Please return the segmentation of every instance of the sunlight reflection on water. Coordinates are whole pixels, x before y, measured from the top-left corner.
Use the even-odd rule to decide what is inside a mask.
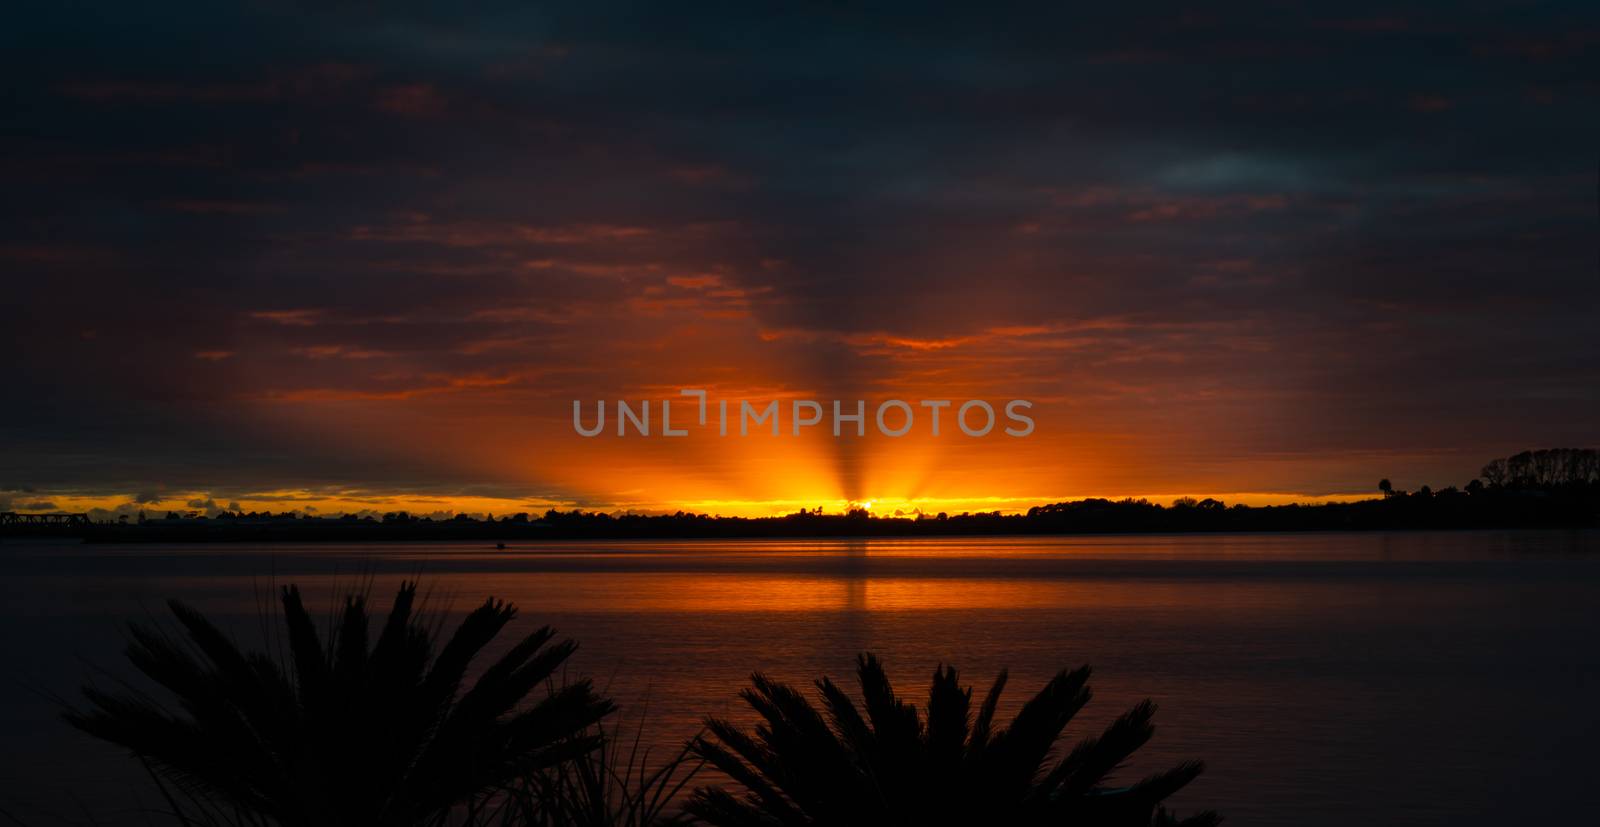
[[[573,668],[593,676],[633,712],[648,702],[648,734],[665,751],[693,733],[704,714],[742,714],[733,696],[752,669],[804,684],[821,673],[845,674],[858,650],[884,655],[903,692],[920,698],[935,663],[955,663],[980,688],[1003,666],[1012,670],[1010,710],[1057,669],[1086,662],[1096,666],[1096,696],[1073,735],[1097,728],[1142,696],[1159,700],[1158,734],[1129,775],[1198,756],[1210,771],[1174,802],[1181,808],[1217,807],[1238,823],[1496,823],[1579,813],[1600,717],[1591,703],[1600,666],[1592,638],[1600,629],[1600,540],[1594,532],[1452,533],[635,543],[570,543],[496,551],[471,545],[161,547],[1,544],[5,660],[24,684],[4,688],[0,802],[14,812],[75,814],[81,797],[116,821],[143,785],[122,757],[66,731],[39,690],[68,696],[93,662],[122,675],[120,620],[161,614],[163,599],[176,596],[219,618],[249,644],[260,641],[258,607],[276,584],[295,582],[321,607],[350,587],[370,589],[381,611],[400,578],[421,575],[432,606],[462,612],[490,594],[517,602],[528,625],[549,623],[583,643]]]

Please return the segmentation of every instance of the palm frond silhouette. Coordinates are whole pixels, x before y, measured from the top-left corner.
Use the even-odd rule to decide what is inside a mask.
[[[1146,700],[1118,719],[1098,737],[1087,739],[1057,759],[1053,749],[1068,723],[1090,698],[1088,667],[1061,672],[1021,708],[1009,726],[995,727],[994,715],[1008,676],[1003,670],[974,714],[971,689],[960,686],[956,669],[940,667],[934,673],[925,713],[896,695],[880,662],[869,653],[857,659],[862,709],[827,676],[816,682],[823,708],[819,710],[800,691],[757,673],[741,696],[761,718],[752,733],[719,719],[707,720],[708,733],[694,740],[692,750],[743,788],[743,795],[718,787],[697,788],[686,806],[687,812],[716,827],[903,825],[1212,825],[1221,820],[1213,813],[1202,813],[1181,822],[1159,808],[1162,801],[1201,774],[1201,763],[1186,763],[1119,789],[1108,786],[1108,776],[1152,736],[1155,705]]]
[[[259,652],[245,652],[200,613],[176,600],[168,604],[185,637],[173,637],[152,626],[133,624],[126,653],[134,666],[173,696],[175,711],[144,693],[84,687],[88,708],[66,713],[68,722],[86,733],[129,749],[150,766],[165,790],[168,783],[209,817],[194,820],[242,823],[412,825],[436,821],[512,779],[595,748],[597,739],[584,733],[613,709],[585,679],[555,686],[527,701],[577,649],[573,641],[552,642],[555,633],[546,626],[522,638],[467,685],[466,676],[477,655],[517,616],[515,606],[492,598],[468,614],[437,651],[435,630],[416,608],[416,584],[404,583],[374,643],[369,644],[369,614],[364,596],[349,596],[323,641],[295,585],[282,590],[282,605],[288,652],[281,660]]]

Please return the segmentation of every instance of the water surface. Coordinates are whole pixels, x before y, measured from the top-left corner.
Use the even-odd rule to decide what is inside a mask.
[[[296,581],[320,607],[351,587],[370,588],[381,610],[401,578],[421,576],[433,606],[464,612],[490,594],[517,602],[528,625],[550,623],[582,644],[573,669],[596,678],[634,715],[648,704],[647,736],[666,751],[694,732],[706,714],[743,716],[734,695],[752,669],[802,683],[822,673],[845,676],[859,650],[882,655],[903,692],[920,697],[936,663],[952,663],[981,691],[1001,666],[1012,670],[1010,710],[1060,668],[1092,663],[1096,696],[1069,735],[1087,735],[1144,696],[1160,702],[1157,736],[1127,771],[1129,777],[1194,757],[1206,760],[1209,772],[1172,802],[1180,809],[1218,808],[1235,824],[1490,824],[1552,822],[1587,812],[1599,734],[1600,532],[1440,532],[836,541],[592,542],[515,546],[502,552],[475,544],[106,546],[10,541],[0,545],[0,658],[10,673],[0,692],[0,807],[29,823],[134,823],[136,808],[157,803],[131,761],[59,724],[51,694],[66,696],[104,665],[101,681],[129,674],[120,662],[124,620],[161,616],[165,598],[176,597],[203,609],[252,645],[260,641],[259,605],[277,585]]]

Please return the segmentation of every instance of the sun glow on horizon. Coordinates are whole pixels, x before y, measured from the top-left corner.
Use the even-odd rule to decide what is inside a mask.
[[[1241,492],[1054,495],[1022,496],[878,497],[860,501],[834,497],[759,500],[739,499],[709,499],[679,502],[632,501],[611,503],[589,503],[532,497],[440,496],[393,492],[286,490],[225,496],[220,492],[167,492],[139,503],[127,495],[42,494],[38,501],[13,504],[12,510],[85,512],[100,520],[134,519],[141,513],[153,519],[171,513],[215,516],[221,513],[292,512],[308,517],[374,516],[397,512],[440,519],[462,514],[502,518],[523,512],[535,518],[550,510],[577,510],[618,514],[669,514],[680,511],[714,516],[751,518],[783,516],[802,511],[841,514],[864,508],[875,517],[912,519],[947,514],[998,512],[1004,514],[1024,513],[1032,507],[1098,497],[1111,500],[1142,499],[1165,505],[1182,497],[1207,498],[1254,506],[1340,502],[1372,498],[1366,493],[1304,494],[1280,492]]]

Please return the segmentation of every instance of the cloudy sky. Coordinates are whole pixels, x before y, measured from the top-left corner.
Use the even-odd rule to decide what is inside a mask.
[[[876,8],[742,4],[694,13],[681,4],[474,4],[469,14],[431,4],[253,4],[59,4],[14,10],[0,35],[4,76],[0,336],[7,366],[0,422],[0,507],[511,511],[573,506],[756,513],[869,500],[897,510],[1011,509],[1067,497],[1213,495],[1259,502],[1368,492],[1382,475],[1402,486],[1464,484],[1485,460],[1524,448],[1595,444],[1600,436],[1600,252],[1596,217],[1600,9],[1591,3],[1264,4],[1216,12],[1201,4],[1013,12],[914,2]],[[1038,429],[1028,438],[630,437],[575,435],[571,402],[674,397],[679,388],[707,388],[714,399],[1032,399]]]

